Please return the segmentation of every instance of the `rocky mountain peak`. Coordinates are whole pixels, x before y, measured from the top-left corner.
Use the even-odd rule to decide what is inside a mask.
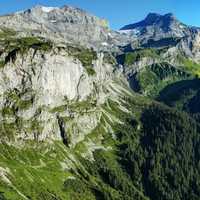
[[[28,17],[33,20],[38,22],[39,23],[46,23],[51,22],[55,23],[60,21],[65,22],[65,26],[67,23],[78,24],[94,24],[105,27],[109,27],[108,26],[107,20],[101,19],[87,12],[82,9],[65,5],[66,6],[60,7],[48,7],[40,5],[38,5],[34,7],[23,12],[19,12],[19,14],[23,17]]]
[[[162,15],[155,13],[149,13],[145,19],[144,21],[147,23],[145,24],[152,25],[156,23],[161,22],[170,24],[171,23],[178,22],[178,21],[173,13],[168,13],[164,15]]]
[[[180,23],[172,13],[168,13],[164,15],[159,14],[155,13],[149,13],[144,20],[143,20],[139,22],[127,25],[121,28],[120,30],[130,30],[132,29],[145,27],[150,26],[156,25],[157,26],[161,25],[167,27],[165,26],[169,27],[169,26],[174,23],[178,24]]]
[[[124,34],[110,30],[106,21],[86,12],[81,9],[68,6],[58,7],[47,7],[39,5],[27,10],[0,17],[0,200],[64,200],[68,199],[85,200],[146,200],[199,199],[200,189],[199,183],[200,177],[199,161],[200,137],[200,64],[200,35],[197,28],[192,28],[184,25],[175,18],[171,13],[164,15],[150,13],[143,21],[126,26]]]
[[[162,15],[155,13],[149,13],[145,19],[139,22],[131,24],[125,26],[120,29],[120,32],[124,33],[128,35],[135,36],[139,40],[145,43],[150,39],[157,40],[159,40],[165,38],[182,38],[186,36],[190,36],[194,31],[191,27],[184,24],[177,19],[174,14],[170,13],[169,13]]]
[[[49,12],[60,9],[59,7],[50,7],[39,5],[34,6],[33,8],[29,9],[26,11],[24,12],[33,12],[40,11],[49,13]]]
[[[145,23],[151,24],[156,22],[162,15],[161,15],[157,13],[149,13],[144,20],[145,21],[147,22]]]
[[[47,7],[40,5],[39,5],[27,10],[0,17],[0,26],[9,28],[14,30],[22,35],[37,36],[48,38],[55,41],[62,42],[71,43],[94,48],[98,48],[108,46],[109,41],[112,40],[111,42],[114,43],[113,39],[115,36],[117,34],[110,30],[107,20],[97,17],[79,8],[68,6],[67,5],[60,7]],[[117,41],[122,37],[118,34],[120,37]]]

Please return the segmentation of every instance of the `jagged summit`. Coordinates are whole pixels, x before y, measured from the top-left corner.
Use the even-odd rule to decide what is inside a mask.
[[[34,7],[27,10],[0,17],[0,26],[1,26],[13,29],[22,35],[26,35],[37,36],[48,38],[55,41],[56,40],[59,42],[64,42],[76,44],[80,44],[84,46],[93,47],[97,47],[102,46],[102,42],[103,43],[107,44],[109,39],[110,31],[108,27],[108,23],[105,19],[101,19],[79,8],[72,7],[67,5],[60,7],[47,7],[40,5]]]
[[[27,9],[30,11],[38,10],[39,9],[44,12],[48,12],[46,13],[51,12],[52,12],[52,11],[60,9],[59,7],[52,7],[40,5],[37,5],[31,9]]]
[[[107,49],[108,47],[115,48],[119,45],[123,45],[129,38],[109,29],[109,24],[107,20],[98,17],[87,12],[82,9],[66,5],[59,7],[48,7],[41,5],[34,6],[35,7],[8,15],[0,16],[0,27],[6,27],[14,30],[23,36],[37,36],[49,39],[55,41],[59,43],[71,43],[84,46],[89,47],[96,49]]]
[[[84,14],[86,15],[93,16],[95,18],[99,18],[89,13],[83,9],[77,7],[73,7],[68,5],[64,5],[60,7],[58,7],[46,6],[42,5],[39,4],[31,8],[24,11],[18,13],[29,12],[29,13],[33,12],[37,12],[38,11],[46,13],[57,12],[69,12],[74,13],[76,12],[80,14]]]
[[[30,18],[31,17],[37,17],[36,21],[37,20],[40,24],[44,18],[47,21],[51,21],[53,17],[55,21],[58,20],[56,21],[62,20],[66,22],[77,23],[82,24],[86,23],[91,24],[93,23],[94,24],[96,23],[98,25],[105,26],[106,27],[108,25],[106,21],[106,20],[98,18],[98,17],[91,14],[84,10],[79,8],[66,5],[65,5],[61,7],[50,7],[41,5],[37,5],[23,12],[19,12],[17,13],[23,16],[28,14]],[[66,19],[67,17],[68,19],[68,20]]]
[[[165,38],[180,38],[189,37],[199,32],[199,29],[194,27],[188,26],[183,23],[177,19],[175,15],[172,13],[168,13],[163,15],[155,13],[149,13],[144,20],[141,21],[136,23],[130,24],[125,26],[120,29],[120,32],[127,35],[136,37],[136,38],[144,43],[146,43],[149,39],[158,40]]]
[[[131,34],[122,34],[109,29],[105,21],[82,10],[68,6],[59,7],[46,7],[40,5],[27,10],[0,17],[0,200],[64,200],[68,199],[85,200],[170,200],[174,199],[199,200],[200,189],[199,185],[200,175],[199,162],[200,136],[200,78],[200,45],[200,35],[178,22],[172,14],[160,15],[151,12],[143,22],[137,23]],[[134,30],[140,33],[134,35]]]
[[[156,13],[149,13],[144,20],[140,21],[140,22],[127,25],[121,28],[120,30],[128,30],[138,28],[149,26],[157,25],[162,24],[164,26],[168,26],[173,23],[180,23],[176,18],[174,14],[172,13],[168,13],[163,15]]]

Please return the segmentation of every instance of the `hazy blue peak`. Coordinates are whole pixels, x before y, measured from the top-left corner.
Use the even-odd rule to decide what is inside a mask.
[[[139,27],[143,27],[150,26],[159,22],[161,22],[166,25],[168,26],[170,24],[176,21],[178,22],[178,21],[173,13],[168,13],[163,15],[156,13],[149,13],[144,20],[143,20],[139,22],[127,25],[121,28],[121,30],[126,30],[133,29]]]

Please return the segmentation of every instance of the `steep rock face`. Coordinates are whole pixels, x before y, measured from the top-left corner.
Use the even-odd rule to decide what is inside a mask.
[[[200,49],[200,34],[199,30],[193,30],[193,32],[189,35],[188,35],[181,40],[180,39],[180,43],[178,43],[177,48],[177,49],[182,51],[186,54],[185,55],[191,58],[197,62],[200,62],[200,53],[199,55]]]
[[[194,155],[199,145],[192,151],[193,143],[188,144],[188,133],[190,138],[199,144],[199,139],[196,126],[189,126],[195,122],[190,116],[162,106],[155,101],[163,96],[163,101],[168,100],[169,94],[179,107],[187,105],[188,109],[195,113],[193,109],[198,107],[199,87],[199,80],[194,78],[200,74],[198,61],[199,49],[199,31],[195,28],[188,27],[177,21],[173,15],[169,14],[163,16],[155,14],[149,14],[145,20],[136,24],[125,27],[122,34],[109,30],[106,22],[79,9],[66,6],[61,8],[55,8],[38,6],[29,10],[5,16],[0,17],[0,199],[4,198],[21,200],[28,199],[38,200],[51,199],[92,199],[130,199],[139,200],[156,199],[163,195],[162,199],[172,199],[175,195],[181,200],[185,194],[174,187],[169,188],[163,190],[172,179],[179,169],[175,169],[169,173],[168,168],[163,175],[158,169],[164,169],[166,151],[176,136],[178,141],[168,153],[167,157],[175,156],[168,164],[176,162],[182,166],[186,166],[177,152],[183,149],[183,156],[188,160],[188,154],[185,150],[185,145],[190,151],[191,163],[195,160],[194,165],[179,175],[189,182],[182,187],[191,190],[191,183],[198,183],[197,170],[190,181],[191,174],[184,173],[194,171],[199,155]],[[149,182],[157,192],[149,193]],[[182,138],[187,144],[182,146],[180,135],[186,135]],[[179,96],[185,96],[183,101],[179,104]],[[162,151],[163,160],[156,159]],[[157,139],[158,142],[153,141],[149,144],[152,138]],[[165,137],[158,130],[163,130]],[[199,193],[196,187],[194,194]],[[177,151],[176,146],[182,147]],[[151,173],[144,173],[143,169]],[[160,181],[157,177],[164,177]],[[167,90],[166,96],[162,95]],[[151,132],[153,137],[148,137]],[[159,189],[158,185],[164,186]],[[154,147],[153,142],[158,146]]]
[[[136,33],[138,37],[139,36],[144,38],[148,36],[150,39],[150,37],[155,38],[174,37],[183,37],[190,32],[189,28],[187,26],[182,23],[178,21],[174,15],[170,13],[163,15],[158,14],[154,13],[150,13],[143,21],[125,26],[120,29],[123,32],[128,32],[132,34]]]
[[[199,39],[200,29],[196,27],[187,26],[178,20],[174,15],[170,13],[163,15],[158,14],[154,13],[150,13],[145,19],[137,23],[132,24],[124,26],[120,30],[121,33],[131,36],[135,38],[134,42],[132,42],[131,47],[133,49],[140,47],[149,48],[161,48],[165,47],[170,46],[176,47],[176,52],[180,51],[192,59],[199,61]]]
[[[59,118],[61,120],[67,135],[66,137],[70,137],[70,143],[75,144],[80,141],[82,137],[95,127],[100,119],[100,113],[97,109],[98,105],[103,104],[109,96],[109,85],[114,82],[115,77],[112,65],[104,62],[104,53],[97,54],[96,60],[92,60],[92,65],[89,69],[94,73],[90,74],[79,59],[69,55],[67,51],[63,49],[59,51],[56,47],[49,52],[35,51],[31,48],[25,55],[17,54],[14,63],[11,59],[4,67],[0,69],[0,92],[1,102],[0,107],[2,120],[1,124],[4,128],[5,124],[15,124],[19,118],[22,122],[19,128],[19,133],[14,135],[14,140],[25,140],[29,139],[38,140],[54,139],[59,140],[63,139],[61,127],[59,127]],[[82,115],[78,113],[83,112]],[[5,136],[7,139],[6,131]]]
[[[81,9],[68,6],[64,6],[61,8],[55,8],[39,6],[34,7],[34,8],[24,11],[0,17],[0,24],[1,26],[14,29],[22,35],[28,35],[41,36],[47,38],[53,39],[54,41],[61,42],[76,44],[80,44],[88,47],[92,47],[96,49],[104,49],[110,48],[109,45],[114,46],[121,44],[127,43],[130,37],[120,35],[120,34],[109,29],[107,21],[99,18],[88,13]]]

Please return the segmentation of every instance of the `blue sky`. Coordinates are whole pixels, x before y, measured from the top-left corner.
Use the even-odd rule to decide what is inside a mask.
[[[40,4],[48,6],[61,6],[66,4],[71,5],[82,8],[100,17],[108,19],[110,23],[110,26],[114,29],[118,29],[124,25],[131,23],[136,22],[142,19],[150,12],[155,12],[163,14],[170,12],[174,13],[177,17],[179,19],[183,22],[190,25],[200,26],[200,0],[0,0],[0,15],[12,12],[29,8],[35,5]]]

